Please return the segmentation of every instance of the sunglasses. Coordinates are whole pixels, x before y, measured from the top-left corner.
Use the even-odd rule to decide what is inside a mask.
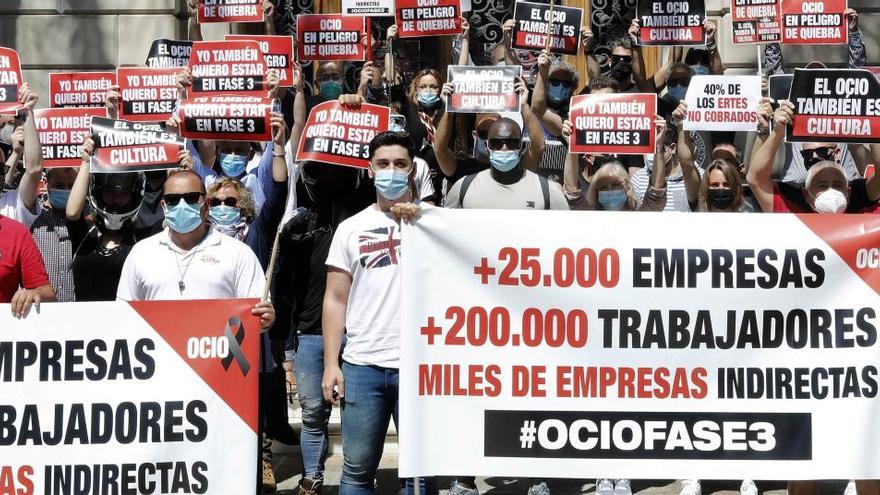
[[[633,60],[632,56],[613,55],[612,54],[611,59],[612,64],[615,64],[621,61],[622,61],[628,64],[631,64]]]
[[[830,160],[833,155],[833,149],[829,147],[820,147],[822,148],[809,149],[811,150],[804,149],[800,152],[805,162],[813,161],[815,156],[820,160]]]
[[[549,82],[551,86],[563,86],[563,87],[571,89],[574,85],[572,81],[556,79],[555,79],[550,78]]]
[[[506,146],[508,150],[520,150],[522,141],[521,139],[515,138],[493,138],[489,139],[487,143],[488,149],[495,151],[502,150]]]
[[[689,77],[688,79],[672,79],[667,81],[667,85],[670,87],[674,87],[679,86],[685,87],[689,86],[690,82],[690,81]]]
[[[168,206],[177,206],[182,198],[187,204],[192,205],[198,204],[200,199],[202,196],[201,192],[195,191],[197,192],[189,192],[180,194],[174,193],[163,194],[163,199]]]
[[[210,198],[209,203],[211,207],[216,207],[222,205],[232,207],[237,207],[238,199],[233,197],[228,197],[222,200],[218,198]]]

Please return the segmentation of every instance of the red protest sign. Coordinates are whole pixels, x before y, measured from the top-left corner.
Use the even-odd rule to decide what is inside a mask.
[[[271,115],[274,100],[269,98],[245,96],[216,95],[182,100],[177,113],[180,121],[180,134],[184,137],[192,139],[229,140],[248,141],[271,141]]]
[[[80,147],[85,137],[90,134],[90,124],[92,116],[107,117],[106,108],[77,108],[55,108],[35,110],[35,122],[42,147],[44,168],[79,166],[81,162]]]
[[[198,5],[198,23],[239,22],[262,22],[264,19],[262,7],[262,0],[199,0]]]
[[[49,73],[50,93],[50,103],[53,108],[74,107],[91,107],[103,105],[107,90],[112,86],[116,85],[116,74],[112,72],[74,72],[70,73]]]
[[[843,44],[847,42],[847,25],[844,13],[847,8],[847,0],[781,0],[781,6],[783,26],[783,44]]]
[[[294,78],[294,72],[293,67],[294,61],[294,48],[293,37],[289,36],[242,35],[226,35],[225,40],[235,41],[238,40],[251,40],[257,42],[263,55],[269,69],[277,69],[279,72],[279,86],[284,87],[289,87],[293,86]]]
[[[0,47],[0,114],[14,114],[23,107],[18,101],[19,95],[19,89],[22,83],[22,80],[19,57],[16,51],[9,48]]]
[[[751,44],[780,42],[782,38],[782,23],[779,2],[775,0],[771,3],[766,0],[732,0],[731,11],[732,40],[734,44]]]
[[[397,24],[400,38],[459,34],[461,30],[461,9],[460,0],[396,0],[395,7],[396,24]]]
[[[231,94],[263,97],[267,95],[267,88],[265,84],[265,75],[268,69],[265,59],[256,41],[238,41],[194,42],[190,58],[189,67],[193,78],[189,96],[203,96],[217,94]]]
[[[572,97],[569,118],[575,127],[570,143],[570,153],[597,153],[640,154],[653,153],[655,135],[652,121],[655,114],[657,103],[656,94],[593,94]]]
[[[366,61],[370,52],[370,36],[366,36],[366,46],[362,43],[362,39],[369,30],[369,19],[363,16],[334,15],[297,15],[297,57],[299,61],[322,60]]]
[[[178,167],[179,155],[184,145],[183,139],[177,135],[169,133],[165,130],[164,124],[133,122],[94,116],[91,120],[91,136],[95,144],[95,149],[91,159],[90,166],[92,173],[106,173],[131,172],[173,169]]]
[[[454,86],[454,91],[447,102],[447,111],[476,113],[491,112],[518,112],[520,108],[520,97],[514,90],[516,77],[521,77],[522,67],[518,66],[498,66],[486,67],[464,66],[449,66],[447,70],[447,81]]]
[[[308,160],[359,168],[369,168],[368,151],[370,141],[376,134],[387,131],[389,126],[390,112],[388,107],[363,103],[358,109],[344,107],[334,100],[315,105],[309,115],[296,156],[297,161]]]
[[[129,67],[117,69],[121,104],[119,111],[119,118],[131,121],[165,121],[170,117],[178,97],[178,89],[176,83],[176,77],[179,68],[135,68]]]
[[[578,50],[579,34],[583,16],[583,9],[574,7],[552,6],[538,3],[517,1],[515,6],[514,13],[513,48],[537,51],[549,48],[551,52],[574,55]],[[547,34],[549,29],[550,36],[548,40]]]

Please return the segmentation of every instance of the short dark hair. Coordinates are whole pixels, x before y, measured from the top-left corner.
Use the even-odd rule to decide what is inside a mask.
[[[169,172],[168,179],[169,179],[175,176],[184,175],[189,175],[196,178],[200,187],[200,191],[204,196],[208,196],[204,182],[199,174],[191,170],[187,169],[179,169],[177,170],[173,170]]]
[[[591,80],[589,86],[590,91],[599,90],[609,88],[615,92],[619,92],[619,83],[611,77],[604,75],[598,75]]]
[[[405,132],[386,131],[378,134],[370,141],[368,157],[371,161],[375,153],[380,147],[399,145],[406,149],[410,160],[414,160],[415,154],[414,145],[409,133]]]

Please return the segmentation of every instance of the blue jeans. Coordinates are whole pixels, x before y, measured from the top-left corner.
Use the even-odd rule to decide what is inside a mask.
[[[303,476],[314,480],[323,479],[324,464],[329,444],[328,435],[328,426],[332,405],[323,399],[322,382],[324,369],[323,356],[323,335],[299,334],[293,360],[295,377],[297,382],[297,393],[302,415],[302,425],[300,438],[303,466]]]
[[[394,419],[395,425],[399,426],[398,415],[399,371],[395,369],[356,365],[344,362],[342,367],[345,389],[345,393],[342,405],[343,469],[339,489],[339,495],[370,495],[374,493],[374,482],[383,451],[385,439],[390,419]],[[434,480],[422,478],[420,482],[420,493],[428,495],[437,494]],[[414,493],[412,480],[406,480],[406,495]]]

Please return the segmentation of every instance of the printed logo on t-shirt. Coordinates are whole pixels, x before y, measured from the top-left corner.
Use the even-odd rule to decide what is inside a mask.
[[[526,207],[529,208],[535,208],[535,202],[533,201],[527,201],[526,203]]]
[[[359,245],[360,263],[363,268],[376,268],[399,264],[399,259],[400,239],[394,237],[397,232],[396,226],[379,228],[361,233],[359,237]]]

